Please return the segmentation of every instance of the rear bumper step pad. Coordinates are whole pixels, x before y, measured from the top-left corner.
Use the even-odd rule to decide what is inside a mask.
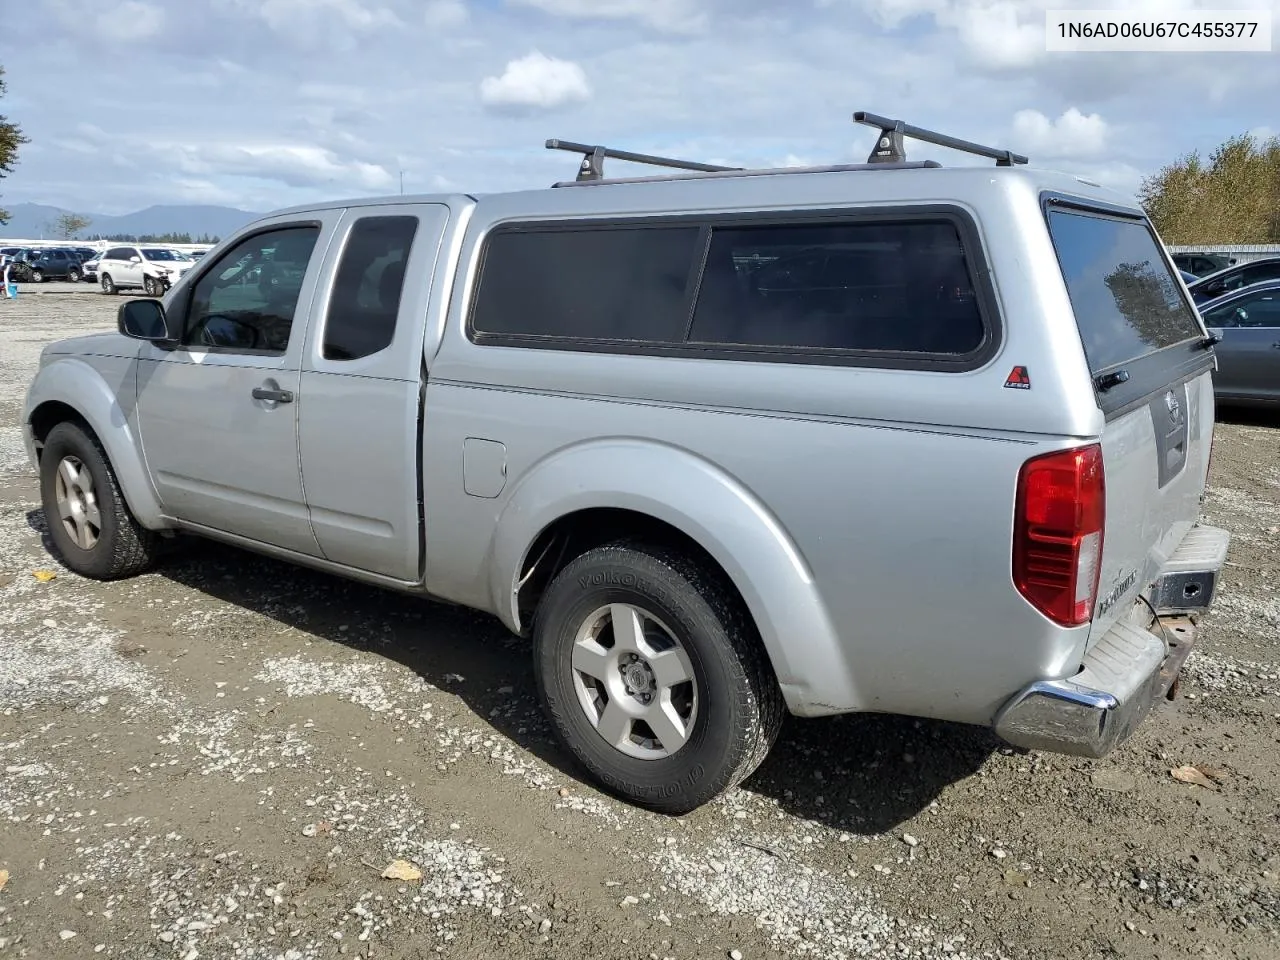
[[[998,736],[1015,746],[1094,758],[1105,756],[1135,731],[1159,699],[1174,696],[1179,672],[1194,647],[1197,631],[1195,619],[1177,613],[1203,611],[1213,602],[1218,572],[1224,563],[1229,539],[1227,532],[1210,526],[1193,528],[1158,577],[1154,596],[1166,598],[1163,603],[1152,602],[1161,616],[1148,628],[1123,620],[1116,623],[1086,654],[1081,670],[1070,678],[1036,681],[1017,694],[1000,712],[993,727]],[[1188,597],[1182,591],[1188,582],[1201,585]]]

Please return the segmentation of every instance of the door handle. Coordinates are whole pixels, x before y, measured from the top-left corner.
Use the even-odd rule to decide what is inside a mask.
[[[293,392],[286,390],[259,387],[252,390],[252,395],[254,399],[271,401],[282,403],[288,403],[293,401]]]

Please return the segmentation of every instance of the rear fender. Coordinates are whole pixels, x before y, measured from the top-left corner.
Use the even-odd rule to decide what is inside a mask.
[[[592,508],[626,509],[663,521],[695,540],[718,562],[740,591],[759,631],[791,711],[801,715],[817,715],[851,709],[852,676],[808,565],[775,517],[750,491],[712,464],[681,449],[654,442],[629,439],[614,439],[587,443],[558,451],[524,472],[499,517],[491,547],[489,569],[493,608],[510,630],[520,631],[517,595],[519,578],[528,553],[538,536],[555,521],[570,514]]]
[[[137,435],[133,408],[127,411],[121,406],[118,395],[92,365],[75,358],[58,358],[38,372],[29,390],[23,416],[23,429],[29,457],[38,470],[38,462],[32,420],[38,410],[47,404],[56,403],[72,408],[93,430],[106,452],[128,507],[140,525],[149,529],[161,529],[168,526],[145,465]],[[129,394],[135,375],[135,361],[121,361],[128,363]]]

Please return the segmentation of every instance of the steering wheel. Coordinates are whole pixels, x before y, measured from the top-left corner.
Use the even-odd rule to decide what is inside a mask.
[[[201,321],[199,332],[199,340],[202,345],[210,347],[238,347],[250,349],[258,349],[262,346],[260,332],[257,328],[224,314],[210,314]],[[233,343],[221,342],[216,336],[211,334],[210,326],[221,323],[234,328],[237,332],[245,331],[249,333],[251,342],[247,344],[238,341]]]

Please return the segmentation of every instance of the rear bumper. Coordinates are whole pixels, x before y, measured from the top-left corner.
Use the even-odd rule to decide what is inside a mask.
[[[1230,534],[1217,528],[1198,526],[1188,534],[1151,589],[1151,603],[1160,613],[1159,621],[1145,627],[1121,620],[1090,648],[1079,672],[1068,678],[1037,681],[1020,691],[1000,712],[993,727],[998,736],[1017,747],[1096,758],[1104,756],[1135,732],[1157,701],[1171,694],[1182,666],[1194,646],[1197,631],[1195,614],[1209,608],[1216,594],[1217,576],[1225,559]]]

